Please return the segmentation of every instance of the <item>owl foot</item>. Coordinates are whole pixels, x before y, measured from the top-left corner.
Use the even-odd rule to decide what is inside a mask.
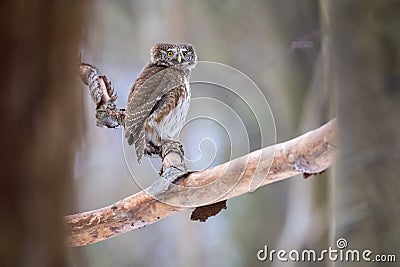
[[[151,157],[151,156],[156,155],[160,155],[160,147],[155,145],[151,142],[147,142],[144,150],[144,154]]]

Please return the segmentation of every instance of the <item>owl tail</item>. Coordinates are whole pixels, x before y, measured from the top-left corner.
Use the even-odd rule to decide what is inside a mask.
[[[135,149],[138,161],[138,163],[141,163],[141,161],[144,149],[144,139],[139,136],[136,135],[138,134],[133,134],[128,131],[125,134],[125,138],[127,138],[127,141],[129,145],[135,145]]]
[[[141,162],[141,161],[144,151],[144,141],[143,139],[139,139],[135,141],[135,147],[137,158],[139,165]]]
[[[132,134],[128,132],[125,133],[125,138],[127,138],[127,141],[129,145],[132,145],[134,143],[134,139]]]

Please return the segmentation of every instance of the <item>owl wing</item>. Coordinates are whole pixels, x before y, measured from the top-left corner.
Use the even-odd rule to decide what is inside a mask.
[[[125,136],[128,140],[129,145],[135,144],[135,148],[138,159],[140,161],[144,151],[144,140],[145,136],[144,125],[146,120],[154,109],[161,98],[170,90],[179,85],[174,68],[167,68],[157,69],[157,67],[151,68],[152,67],[144,70],[135,82],[130,93],[127,108],[127,114],[125,122]]]

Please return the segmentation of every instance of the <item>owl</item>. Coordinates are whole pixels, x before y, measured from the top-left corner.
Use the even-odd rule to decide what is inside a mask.
[[[197,63],[197,56],[194,48],[191,44],[181,43],[158,43],[151,50],[151,57],[150,62],[146,65],[137,78],[134,83],[128,98],[128,102],[126,110],[125,129],[125,136],[130,145],[134,144],[139,164],[144,153],[150,156],[159,154],[161,147],[165,142],[170,141],[182,128],[188,111],[190,100],[190,90],[189,81],[190,73]]]

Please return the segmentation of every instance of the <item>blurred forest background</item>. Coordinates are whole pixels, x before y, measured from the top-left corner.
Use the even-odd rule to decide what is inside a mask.
[[[331,262],[259,262],[256,253],[266,245],[271,249],[324,249],[335,244],[338,238],[345,237],[352,248],[370,249],[375,253],[398,253],[400,246],[400,198],[399,190],[400,130],[400,32],[399,4],[395,0],[379,1],[276,0],[260,1],[207,0],[201,1],[168,0],[162,1],[135,0],[95,1],[68,1],[56,0],[37,3],[22,1],[1,4],[1,18],[5,28],[2,45],[3,61],[2,72],[7,101],[1,107],[1,114],[7,114],[2,130],[4,178],[1,197],[7,204],[5,214],[2,227],[1,266],[66,266],[59,222],[62,215],[100,208],[139,191],[125,162],[122,129],[111,130],[95,127],[94,107],[85,86],[73,78],[80,50],[84,61],[94,64],[111,79],[119,95],[117,105],[124,108],[133,81],[149,59],[149,50],[157,42],[189,42],[195,46],[199,60],[218,62],[231,66],[245,73],[257,84],[271,107],[275,123],[270,122],[267,132],[254,126],[254,119],[243,106],[241,101],[217,90],[192,90],[193,97],[205,96],[223,100],[241,115],[252,142],[237,153],[243,154],[271,144],[275,141],[281,142],[318,127],[337,114],[339,118],[339,160],[334,168],[317,177],[306,180],[299,176],[261,188],[256,191],[228,201],[228,208],[205,223],[190,222],[190,211],[181,212],[146,227],[88,246],[68,249],[68,263],[73,266],[208,266],[332,266]],[[218,154],[212,166],[229,160],[229,146],[223,133],[201,126],[186,129],[183,135],[185,151],[195,158],[200,145],[189,137],[206,131],[216,144]],[[203,111],[221,113],[223,108],[199,104],[192,107],[190,116],[201,115]],[[136,170],[150,184],[156,176],[156,170],[143,168]],[[215,149],[205,142],[200,147],[205,157]],[[238,136],[231,144],[234,148],[243,144]]]

